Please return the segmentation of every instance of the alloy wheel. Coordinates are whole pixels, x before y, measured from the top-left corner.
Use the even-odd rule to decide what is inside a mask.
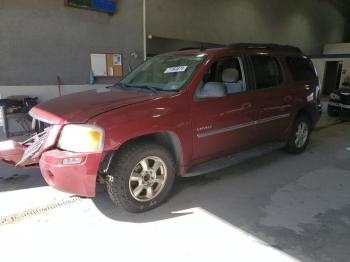
[[[163,160],[158,157],[153,156],[149,156],[141,160],[134,168],[130,175],[129,182],[129,187],[130,193],[135,200],[142,202],[150,201],[151,200],[158,196],[164,187],[167,177],[167,169],[165,164]]]
[[[295,144],[297,148],[302,148],[305,144],[308,138],[309,133],[309,129],[307,123],[305,122],[300,122],[298,126],[296,132],[295,140]]]

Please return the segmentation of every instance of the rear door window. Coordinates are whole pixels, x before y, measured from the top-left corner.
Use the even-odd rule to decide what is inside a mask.
[[[294,57],[290,56],[285,58],[290,72],[294,80],[299,82],[308,81],[313,81],[317,78],[315,70],[313,65],[310,59],[303,57]]]
[[[279,86],[283,81],[283,76],[281,67],[277,59],[274,57],[266,55],[251,55],[251,60],[255,76],[256,89],[262,89]]]

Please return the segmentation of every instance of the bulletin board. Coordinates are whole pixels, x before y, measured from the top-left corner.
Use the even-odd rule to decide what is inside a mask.
[[[121,54],[114,54],[110,53],[106,54],[97,53],[94,53],[90,54],[90,60],[91,70],[94,76],[97,77],[122,77],[123,75],[123,58]]]

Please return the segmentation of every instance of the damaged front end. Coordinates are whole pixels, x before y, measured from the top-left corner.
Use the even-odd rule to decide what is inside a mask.
[[[42,153],[53,147],[55,145],[61,126],[54,125],[44,129],[44,131],[35,134],[30,138],[23,142],[17,142],[13,140],[9,140],[0,142],[0,160],[8,164],[10,164],[20,168],[36,166],[38,165]]]
[[[96,193],[96,183],[99,165],[103,156],[103,147],[104,131],[99,127],[90,124],[73,124],[55,114],[50,111],[34,107],[30,113],[36,123],[33,127],[34,130],[40,130],[30,138],[23,142],[18,142],[11,140],[0,142],[0,161],[2,161],[20,168],[39,167],[42,175],[46,182],[51,186],[61,191],[77,195],[88,197],[93,197]],[[91,142],[90,138],[97,140],[96,144]],[[71,150],[75,145],[77,150]],[[66,133],[64,136],[64,128],[66,128]],[[77,145],[77,141],[82,143]],[[61,144],[57,143],[59,139]],[[86,146],[92,146],[92,149]],[[76,121],[81,123],[84,121]]]

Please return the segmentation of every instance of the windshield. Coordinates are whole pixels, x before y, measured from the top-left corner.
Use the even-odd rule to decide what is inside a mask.
[[[123,87],[132,87],[149,88],[154,90],[167,91],[176,91],[182,88],[192,76],[197,68],[205,58],[202,56],[158,56],[150,59],[143,63],[128,75],[120,82]]]

